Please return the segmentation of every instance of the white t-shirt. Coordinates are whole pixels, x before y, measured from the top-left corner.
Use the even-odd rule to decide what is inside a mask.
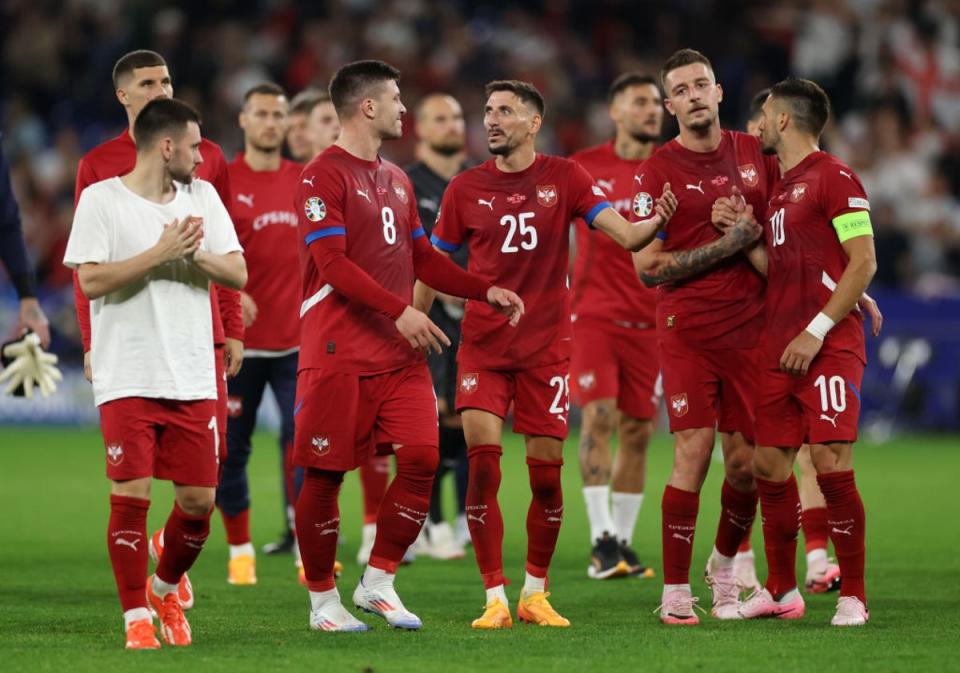
[[[209,279],[196,265],[186,259],[158,266],[137,282],[90,302],[92,344],[91,363],[96,405],[128,396],[179,400],[216,399],[216,388]],[[201,249],[219,255],[242,250],[226,209],[211,183],[196,179],[189,185],[175,183],[177,194],[168,204],[153,203],[129,190],[119,178],[111,178],[85,188],[78,202],[63,264],[74,269],[81,264],[116,262],[131,258],[155,246],[165,225],[192,215],[203,218],[204,235]]]

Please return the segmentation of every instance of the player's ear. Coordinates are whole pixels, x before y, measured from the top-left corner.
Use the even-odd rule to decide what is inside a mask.
[[[531,126],[530,128],[531,134],[537,134],[542,126],[542,115],[535,113],[531,118]]]
[[[671,116],[676,117],[676,112],[670,98],[666,97],[664,100],[664,106]]]
[[[376,101],[372,98],[363,98],[360,104],[360,110],[365,117],[371,120],[375,118],[376,114]]]
[[[127,95],[124,89],[119,86],[115,91],[116,96],[118,100],[122,106],[126,107],[127,103]]]
[[[718,96],[717,98],[718,102],[722,102],[723,98],[723,91],[722,86],[718,83],[716,84],[715,85],[717,90]]]

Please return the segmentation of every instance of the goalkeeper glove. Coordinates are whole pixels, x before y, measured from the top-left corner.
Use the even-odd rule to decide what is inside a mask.
[[[44,398],[48,397],[56,391],[57,387],[56,383],[64,378],[56,366],[58,358],[55,354],[43,352],[39,336],[32,332],[27,334],[19,340],[9,342],[0,347],[0,360],[4,368],[0,376],[0,383],[8,382],[3,393],[32,398],[34,385],[38,387]]]

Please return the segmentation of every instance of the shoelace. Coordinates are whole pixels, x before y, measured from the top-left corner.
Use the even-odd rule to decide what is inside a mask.
[[[707,611],[698,605],[699,597],[690,596],[689,598],[681,599],[677,601],[681,603],[680,607],[685,608],[692,613],[694,609],[699,610],[704,614],[707,614]],[[666,603],[661,603],[651,612],[656,613],[662,610],[666,605]]]
[[[728,577],[721,576],[717,574],[707,575],[705,579],[707,584],[716,590],[714,598],[714,606],[726,602],[737,602],[739,599],[739,590],[736,583],[731,569]]]
[[[153,624],[144,620],[145,621],[139,621],[131,625],[127,637],[127,641],[137,643],[156,639],[156,635]]]
[[[166,595],[163,599],[161,606],[161,621],[166,624],[180,626],[185,620],[176,592]]]
[[[846,617],[855,617],[860,616],[860,611],[858,607],[859,600],[854,597],[844,596],[838,599],[837,612]]]
[[[550,592],[541,592],[527,598],[527,602],[536,606],[542,609],[552,616],[560,617],[559,615],[546,599],[551,595]]]

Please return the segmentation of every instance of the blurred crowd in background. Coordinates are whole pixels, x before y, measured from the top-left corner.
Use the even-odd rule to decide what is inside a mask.
[[[62,354],[78,353],[70,274],[61,262],[72,218],[75,171],[82,153],[123,131],[127,121],[110,82],[114,60],[133,48],[154,48],[169,61],[176,96],[194,103],[204,115],[203,133],[222,145],[229,160],[242,146],[236,119],[243,94],[252,85],[268,80],[282,84],[291,96],[309,86],[323,87],[339,65],[360,58],[382,58],[401,69],[403,98],[409,109],[426,93],[443,90],[459,98],[466,113],[469,145],[474,159],[487,158],[482,127],[483,83],[504,76],[532,81],[545,93],[548,107],[539,150],[565,155],[611,136],[605,101],[606,87],[619,72],[636,69],[657,75],[662,60],[679,47],[695,47],[711,57],[724,92],[721,114],[726,128],[743,128],[753,94],[789,74],[815,79],[830,93],[836,112],[823,145],[859,171],[870,197],[880,262],[875,284],[933,297],[960,294],[960,0],[834,0],[749,2],[590,0],[474,2],[463,0],[230,0],[155,2],[151,0],[8,0],[0,7],[0,128],[22,214],[25,236],[37,270],[40,297],[54,327]],[[0,325],[13,325],[13,291],[0,273]],[[403,140],[384,147],[388,157],[402,164],[412,159],[411,123]],[[676,132],[668,120],[665,138]]]

